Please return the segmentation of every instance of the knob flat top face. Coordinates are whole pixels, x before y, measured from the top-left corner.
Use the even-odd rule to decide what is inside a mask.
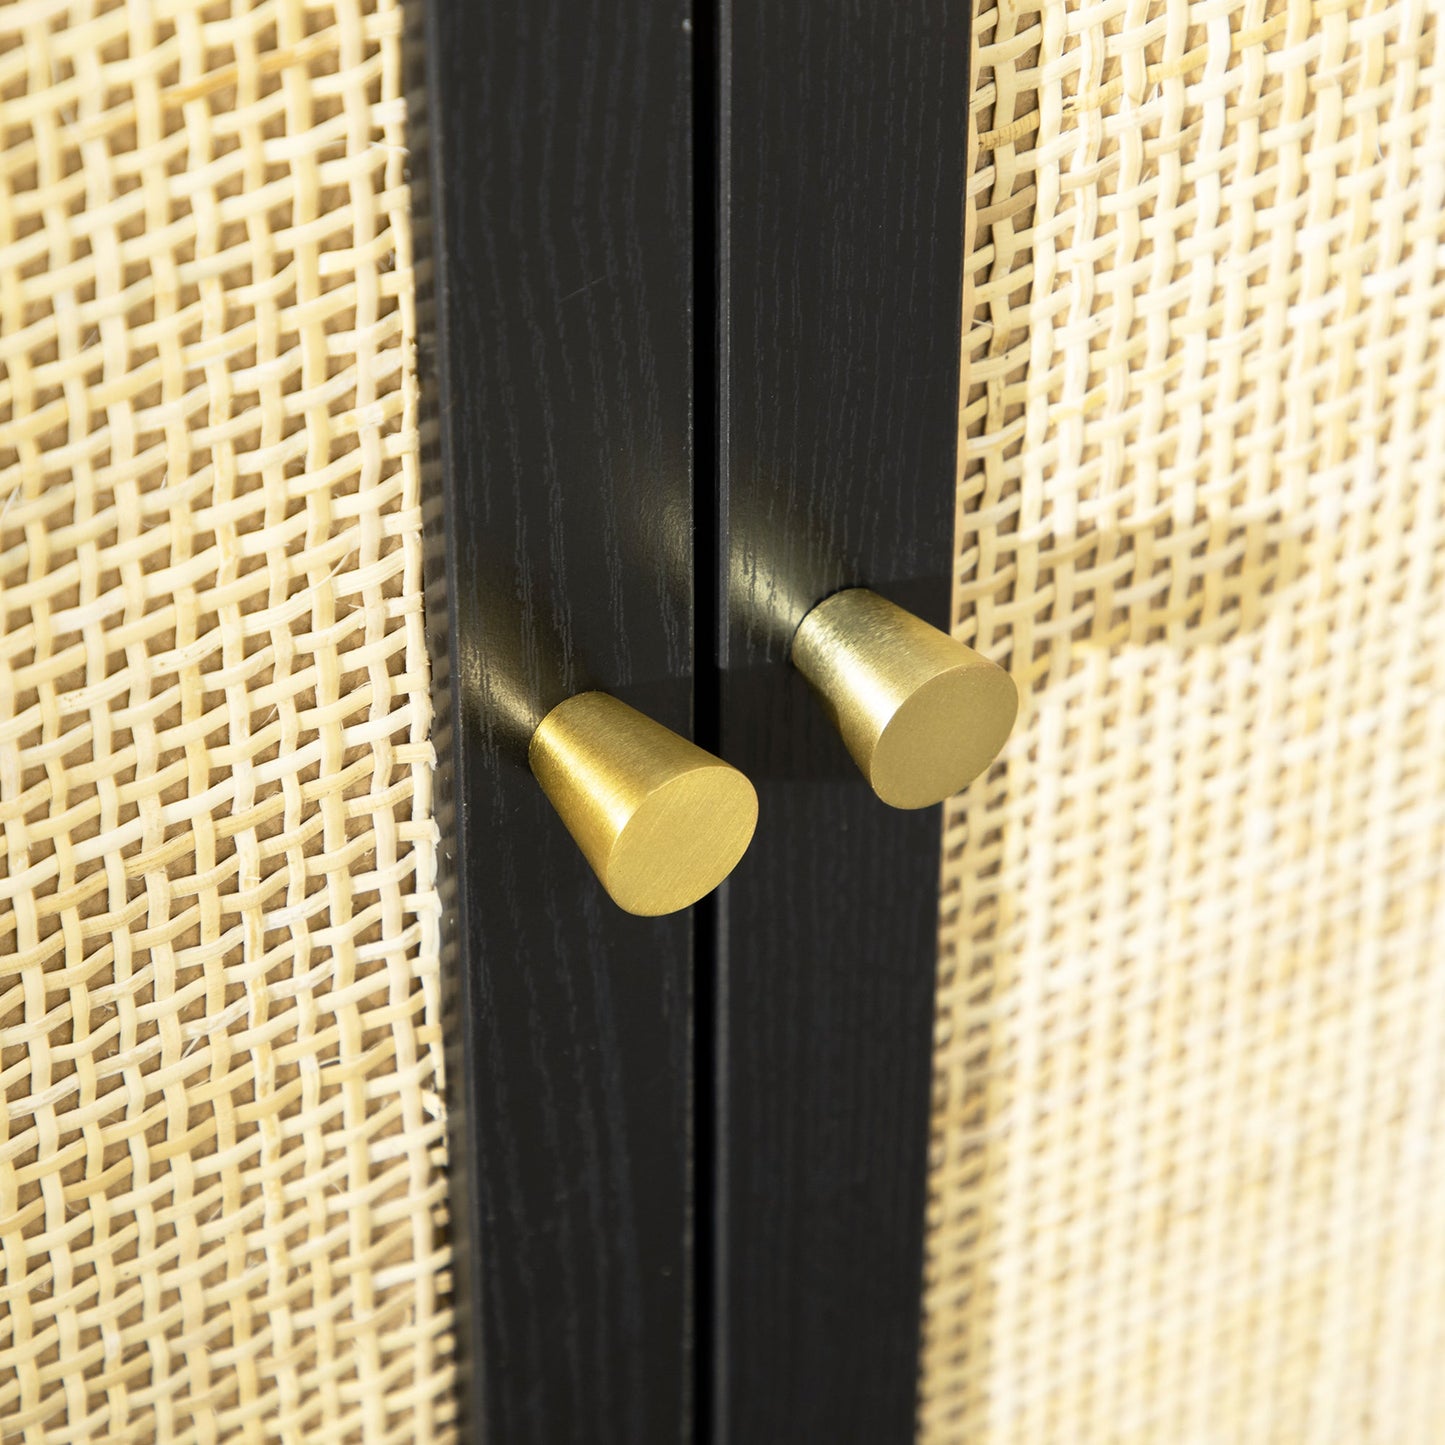
[[[1009,736],[1017,710],[1017,692],[1011,678],[1000,668],[965,664],[926,679],[901,702],[877,738],[866,773],[880,800],[901,810],[927,807],[961,790],[989,766]]]
[[[902,809],[925,808],[959,791],[989,766],[1007,739],[1018,709],[1017,688],[1007,673],[981,654],[867,589],[855,588],[831,595],[808,613],[794,638],[792,658],[827,709],[854,760],[882,801]]]
[[[609,894],[626,911],[645,916],[665,914],[690,906],[718,886],[740,861],[754,833],[758,810],[756,794],[749,780],[737,770],[721,762],[700,767],[662,782],[638,804],[615,839],[600,875]]]
[[[528,752],[533,772],[609,895],[626,912],[653,917],[686,908],[716,887],[737,865],[751,840],[758,816],[756,792],[744,774],[609,694],[590,692],[571,697],[553,709],[536,729]]]

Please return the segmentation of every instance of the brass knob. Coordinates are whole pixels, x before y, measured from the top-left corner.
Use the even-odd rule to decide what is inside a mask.
[[[613,901],[629,913],[653,917],[686,908],[716,887],[736,866],[750,843],[757,820],[757,795],[746,775],[614,697],[597,691],[574,695],[551,710],[536,729],[529,744],[529,763],[543,790]]]
[[[1008,737],[1017,712],[1018,692],[1008,673],[972,649],[869,590],[858,588],[835,593],[814,607],[801,622],[792,645],[792,659],[827,708],[848,749],[878,796],[893,807],[911,809],[935,804],[963,788],[992,762]]]

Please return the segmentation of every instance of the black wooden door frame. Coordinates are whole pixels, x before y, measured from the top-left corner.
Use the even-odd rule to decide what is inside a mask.
[[[414,180],[427,179],[433,354],[421,358],[436,417],[438,446],[427,467],[428,617],[436,674],[438,797],[447,883],[443,964],[450,987],[447,1091],[460,1381],[467,1439],[499,1442],[686,1440],[693,1421],[692,917],[634,918],[611,905],[527,769],[525,743],[545,712],[575,691],[599,687],[688,735],[693,680],[691,63],[686,0],[424,0]]]
[[[937,912],[939,812],[893,813],[874,798],[786,660],[791,631],[808,607],[842,585],[868,584],[942,626],[948,620],[957,421],[968,10],[937,0],[589,0],[411,0],[415,211],[419,234],[429,630],[433,645],[448,1011],[448,1089],[459,1366],[468,1439],[519,1441],[904,1442],[913,1438]],[[639,921],[609,904],[526,770],[525,736],[547,707],[585,686],[612,691],[745,769],[762,808],[754,847],[724,888],[686,915]]]
[[[969,7],[940,0],[800,1],[720,0],[718,64],[718,606],[719,751],[755,781],[761,819],[754,847],[719,892],[710,988],[714,1049],[711,1429],[717,1442],[905,1442],[912,1438],[916,1394],[938,916],[940,810],[892,811],[873,795],[787,657],[793,631],[811,605],[844,586],[867,585],[945,629],[950,615],[958,421]]]

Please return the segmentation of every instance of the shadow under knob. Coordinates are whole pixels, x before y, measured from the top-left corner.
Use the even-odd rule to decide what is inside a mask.
[[[826,707],[855,761],[883,802],[902,809],[926,807],[959,791],[990,765],[1007,739],[1018,711],[1018,692],[1009,674],[974,650],[871,591],[859,588],[836,593],[815,606],[801,622],[792,645],[792,659]]]
[[[534,775],[609,895],[628,913],[653,917],[687,908],[721,883],[741,859],[752,838],[757,818],[757,797],[750,780],[739,771],[609,694],[589,692],[572,696],[547,714],[530,740],[529,761]]]

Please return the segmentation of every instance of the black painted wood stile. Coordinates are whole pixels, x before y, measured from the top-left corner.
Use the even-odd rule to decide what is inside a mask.
[[[691,40],[688,8],[678,0],[425,0],[425,101],[436,355],[423,377],[436,407],[440,447],[431,476],[429,621],[438,668],[439,800],[454,891],[446,917],[444,962],[455,989],[448,1084],[460,1370],[469,1438],[501,1443],[683,1441],[691,1435],[693,1358],[691,1222],[692,918],[631,918],[611,905],[526,768],[526,739],[549,707],[585,687],[608,690],[686,736],[692,707],[692,339]]]
[[[937,808],[897,813],[875,799],[787,657],[792,632],[811,605],[844,586],[868,585],[941,627],[949,620],[958,419],[968,13],[941,0],[720,1],[717,105],[719,118],[718,677],[721,751],[758,786],[761,822],[754,847],[720,892],[710,1006],[715,1043],[712,1436],[718,1443],[911,1441],[916,1385],[941,827]]]

